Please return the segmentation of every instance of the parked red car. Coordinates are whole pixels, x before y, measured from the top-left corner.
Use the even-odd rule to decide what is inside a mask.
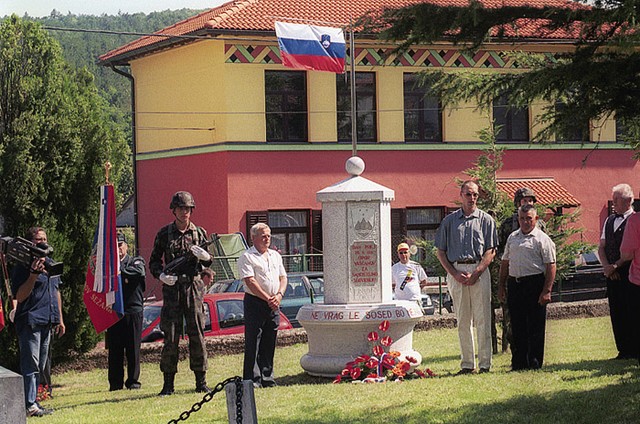
[[[205,294],[204,298],[205,314],[205,337],[214,336],[219,336],[244,333],[244,316],[243,301],[244,293],[217,293],[215,294]],[[163,334],[160,328],[160,312],[163,304],[161,300],[144,305],[143,319],[142,342],[149,342],[158,341],[163,339]],[[292,325],[281,311],[279,330],[292,329]],[[214,319],[210,319],[213,315]]]

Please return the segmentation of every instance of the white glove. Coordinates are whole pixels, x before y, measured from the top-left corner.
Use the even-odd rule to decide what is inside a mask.
[[[211,255],[206,250],[199,246],[196,245],[192,245],[190,249],[192,254],[202,261],[208,261],[211,259]]]
[[[10,311],[9,316],[9,320],[13,323],[15,319],[16,309],[17,308],[14,308]]]
[[[163,283],[169,286],[173,286],[177,282],[178,278],[177,276],[169,275],[162,273],[159,278]]]

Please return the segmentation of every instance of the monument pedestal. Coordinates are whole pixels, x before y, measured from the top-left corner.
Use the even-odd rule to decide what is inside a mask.
[[[368,334],[373,331],[378,332],[380,338],[389,336],[393,343],[385,348],[385,352],[398,351],[402,357],[410,356],[421,362],[422,356],[412,348],[413,327],[423,314],[417,302],[392,300],[391,247],[391,230],[390,203],[394,198],[393,190],[361,177],[365,167],[364,162],[358,156],[347,160],[346,169],[350,177],[318,192],[316,199],[322,203],[323,219],[324,304],[305,305],[299,310],[297,318],[307,331],[309,352],[300,359],[301,367],[311,375],[333,377],[340,373],[347,363],[364,354],[372,356],[374,343],[368,341]],[[389,322],[389,328],[383,332],[377,328],[384,320]]]
[[[412,348],[413,327],[423,314],[416,302],[404,301],[395,301],[384,304],[363,304],[333,305],[315,304],[303,306],[296,317],[307,331],[309,352],[300,359],[301,367],[312,376],[335,377],[344,369],[346,363],[352,361],[359,355],[372,355],[373,346],[379,342],[370,342],[367,337],[370,332],[375,331],[380,337],[389,336],[392,340],[392,344],[384,350],[400,352],[402,358],[409,356],[414,358],[420,363],[422,359],[421,354]],[[378,329],[379,323],[389,321],[389,328],[383,332]]]
[[[0,423],[22,424],[26,422],[26,416],[24,390],[23,377],[20,375],[0,366]]]

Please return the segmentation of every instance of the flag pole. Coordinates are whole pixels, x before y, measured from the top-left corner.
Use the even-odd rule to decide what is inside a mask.
[[[356,103],[355,62],[355,46],[353,24],[351,17],[350,20],[349,44],[350,54],[350,88],[351,110],[351,121],[352,143],[352,156],[357,156],[357,122]]]

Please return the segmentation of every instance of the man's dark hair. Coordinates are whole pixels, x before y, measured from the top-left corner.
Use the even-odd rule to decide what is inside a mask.
[[[36,226],[29,228],[26,233],[25,238],[30,241],[34,241],[34,240],[36,236],[39,232],[44,232],[46,235],[46,232],[44,228]]]
[[[519,210],[520,211],[526,214],[527,213],[531,210],[532,210],[536,211],[536,215],[537,215],[537,211],[534,205],[532,204],[528,204],[520,207]]]
[[[204,268],[200,273],[200,276],[201,278],[205,276],[206,275],[210,277],[213,281],[215,274],[212,269],[208,268]]]

